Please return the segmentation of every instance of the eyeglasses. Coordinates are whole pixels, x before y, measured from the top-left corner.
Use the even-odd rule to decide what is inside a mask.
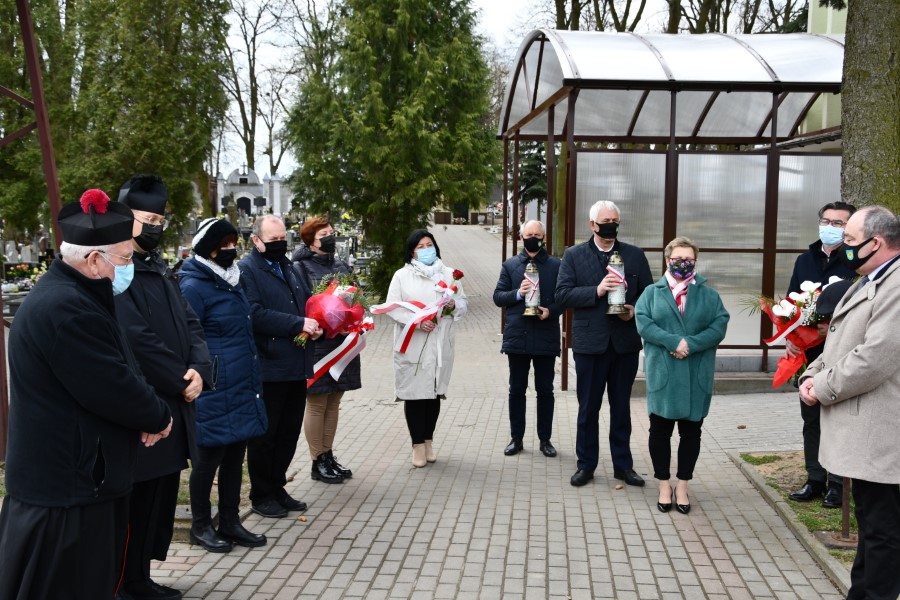
[[[134,214],[134,219],[143,224],[154,226],[160,226],[165,230],[169,222],[165,218],[156,216],[144,218]]]
[[[133,257],[133,252],[127,256],[122,256],[111,253],[101,250],[96,250],[96,252],[117,258],[123,260],[125,265],[131,262]],[[117,266],[111,261],[104,257],[104,261],[105,260],[114,266]],[[84,256],[85,259],[89,257],[90,253]]]
[[[844,228],[847,224],[845,221],[838,219],[831,220],[826,218],[820,218],[818,222],[820,226],[826,226],[830,225],[839,228]]]

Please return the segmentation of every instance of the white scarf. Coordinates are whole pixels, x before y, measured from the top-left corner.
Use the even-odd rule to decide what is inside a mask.
[[[233,287],[237,286],[240,280],[240,271],[236,261],[226,270],[216,263],[199,255],[194,255],[195,260],[211,269],[213,272]]]
[[[416,259],[412,259],[410,264],[412,265],[414,269],[430,279],[435,283],[442,280],[444,265],[438,257],[432,265],[426,265]]]

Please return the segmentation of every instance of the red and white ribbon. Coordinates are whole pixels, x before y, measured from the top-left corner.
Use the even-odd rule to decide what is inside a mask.
[[[374,314],[385,314],[397,309],[404,309],[413,313],[411,319],[404,327],[394,347],[395,351],[402,353],[406,352],[411,341],[413,333],[420,323],[435,318],[441,318],[442,308],[450,301],[450,294],[447,294],[439,301],[427,306],[418,301],[401,301],[372,306],[370,311]]]
[[[628,287],[627,282],[623,274],[621,274],[616,271],[611,267],[608,264],[606,268],[609,273],[613,275],[619,284],[625,285],[626,291]]]
[[[539,275],[532,279],[527,272],[524,274],[524,278],[532,283],[532,288],[530,292],[526,298],[524,298],[525,302],[527,303],[532,301],[537,293],[538,289],[539,279]]]
[[[350,333],[338,347],[318,361],[314,366],[314,376],[307,380],[307,387],[311,386],[327,372],[337,381],[351,361],[359,355],[366,345],[365,328],[361,331]],[[371,324],[373,320],[368,317],[362,322]]]
[[[767,345],[774,345],[782,343],[785,338],[802,324],[801,317],[801,312],[798,308],[794,314],[786,324],[783,329],[779,330],[775,336],[771,338],[763,340]]]

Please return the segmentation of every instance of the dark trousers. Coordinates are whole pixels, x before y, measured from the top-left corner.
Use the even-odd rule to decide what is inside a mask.
[[[197,446],[197,459],[192,469],[190,479],[190,495],[193,524],[203,528],[211,525],[212,511],[210,497],[215,475],[218,468],[218,505],[221,523],[223,518],[236,517],[239,513],[243,463],[247,441],[241,441],[229,445],[208,447]]]
[[[900,596],[900,487],[896,484],[884,484],[852,479],[852,490],[855,503],[855,514],[858,525],[858,543],[857,552],[851,571],[851,586],[846,600],[897,600]]]
[[[440,409],[441,403],[439,398],[432,399],[412,400],[404,401],[404,411],[411,438],[413,444],[420,444],[427,440],[433,440],[435,427],[440,413]]]
[[[263,391],[269,426],[266,434],[248,441],[247,452],[248,469],[251,483],[250,497],[252,504],[257,505],[272,500],[282,500],[288,493],[283,489],[287,482],[286,473],[293,459],[301,429],[306,400],[307,389],[305,380],[284,382],[263,382]]]
[[[818,402],[813,406],[808,406],[801,400],[800,405],[803,423],[802,427],[804,459],[809,481],[825,483],[840,490],[843,486],[843,477],[827,473],[818,460],[821,433],[820,424],[820,414],[821,406]]]
[[[631,390],[638,368],[639,352],[616,354],[611,345],[604,354],[592,354],[572,353],[576,364],[577,387],[576,392],[579,404],[577,424],[576,452],[578,469],[594,472],[599,461],[599,414],[605,390],[608,397],[610,412],[609,444],[614,470],[627,471],[633,469],[633,460],[629,444],[631,432],[630,402]]]
[[[33,506],[5,496],[0,513],[0,598],[11,600],[53,599],[57,600],[112,599],[119,584],[128,528],[128,497],[124,496],[89,505],[66,508]]]
[[[550,440],[552,432],[552,422],[554,411],[554,378],[555,356],[543,356],[519,354],[508,354],[509,372],[509,396],[508,401],[511,437],[520,439],[524,436],[526,424],[526,393],[530,368],[533,362],[534,368],[534,382],[537,399],[537,435],[540,440]]]
[[[703,421],[673,420],[651,413],[649,417],[650,428],[649,433],[649,450],[654,470],[654,478],[661,480],[668,480],[672,477],[670,472],[671,452],[671,437],[677,422],[679,431],[679,441],[677,457],[677,470],[676,477],[680,480],[691,480],[700,450],[702,425]]]
[[[125,563],[123,580],[125,584],[150,581],[150,563],[152,559],[165,561],[173,534],[174,520],[181,472],[179,471],[154,479],[134,483],[129,499],[129,540]]]

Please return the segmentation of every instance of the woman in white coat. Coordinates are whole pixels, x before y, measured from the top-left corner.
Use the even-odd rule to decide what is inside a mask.
[[[406,419],[412,442],[412,464],[418,468],[436,460],[432,444],[442,398],[446,396],[454,360],[455,323],[465,315],[467,306],[461,282],[453,279],[453,270],[442,263],[439,248],[432,234],[423,228],[413,232],[407,240],[404,266],[395,272],[388,291],[387,303],[415,301],[429,307],[450,293],[450,298],[443,311],[446,315],[441,318],[423,321],[416,326],[405,352],[394,351],[394,365],[396,400],[404,402]],[[397,309],[388,313],[395,321],[395,338],[400,338],[405,326],[415,317],[409,310]],[[447,292],[453,285],[458,289],[454,292]]]

